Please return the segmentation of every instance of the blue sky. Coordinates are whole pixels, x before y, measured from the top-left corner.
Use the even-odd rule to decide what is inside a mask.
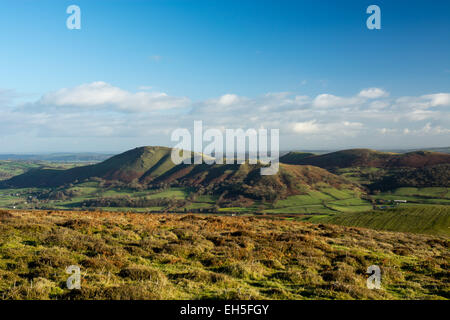
[[[447,97],[450,87],[450,3],[446,1],[213,1],[141,1],[133,0],[45,1],[4,0],[0,6],[0,111],[8,121],[8,130],[4,129],[0,141],[0,152],[89,151],[122,150],[143,144],[169,144],[167,129],[189,124],[192,119],[202,119],[212,126],[225,127],[238,124],[232,117],[246,117],[242,111],[252,107],[260,115],[269,102],[271,110],[266,119],[243,122],[242,126],[291,127],[281,137],[281,145],[287,148],[402,147],[438,146],[450,141]],[[60,98],[62,94],[95,94],[88,85],[101,84],[101,95],[111,91],[120,95],[120,104],[116,98],[93,103]],[[67,18],[66,9],[71,3],[81,7],[82,30],[67,30],[65,23]],[[381,30],[367,30],[366,25],[366,7],[376,3],[381,9]],[[334,140],[324,139],[318,132],[326,125],[344,133]],[[357,100],[362,90],[377,88],[384,92],[374,97]],[[332,98],[331,109],[317,110],[317,97]],[[149,131],[144,122],[141,129],[124,123],[148,118],[155,131]],[[233,107],[224,108],[220,100],[225,95],[230,95]],[[219,115],[205,110],[205,106],[228,109]],[[83,125],[75,116],[85,112],[91,122]],[[167,107],[154,107],[162,92]],[[348,117],[332,123],[333,113],[343,115],[347,111]],[[417,114],[407,121],[400,116],[409,110]],[[167,119],[175,116],[182,117],[184,122],[170,123]],[[298,104],[295,97],[309,97],[309,102]],[[267,95],[280,94],[278,99],[267,101]],[[359,119],[350,116],[356,113],[349,105],[361,112]],[[374,108],[372,104],[378,100],[386,106]],[[296,108],[306,111],[298,115],[291,112]],[[142,105],[137,111],[126,104]],[[277,121],[270,122],[274,117],[270,112],[277,112]],[[249,113],[246,119],[252,119],[256,115]],[[282,116],[288,104],[290,111]],[[55,121],[61,123],[61,128],[55,127]],[[78,126],[85,133],[75,132]],[[362,112],[370,108],[373,113]],[[294,120],[289,125],[285,119]],[[395,115],[397,120],[389,123]]]

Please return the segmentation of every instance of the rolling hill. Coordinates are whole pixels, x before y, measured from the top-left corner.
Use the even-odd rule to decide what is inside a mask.
[[[450,154],[427,151],[417,151],[400,154],[394,153],[383,152],[367,149],[351,149],[319,155],[312,155],[308,156],[301,153],[289,153],[280,158],[280,162],[289,164],[310,165],[328,169],[337,168],[360,167],[395,168],[406,167],[417,168],[434,165],[450,163]]]
[[[107,180],[116,180],[124,182],[129,182],[140,178],[144,175],[152,176],[156,174],[160,174],[174,166],[170,158],[171,149],[164,147],[143,147],[133,149],[110,158],[102,162],[97,164],[74,168],[67,170],[41,169],[31,170],[21,175],[16,176],[4,182],[2,186],[13,187],[51,187],[60,186],[69,183],[73,183],[94,177],[101,178]]]
[[[125,183],[137,182],[143,185],[154,186],[174,185],[204,189],[215,194],[224,194],[228,197],[245,197],[268,200],[295,194],[300,194],[326,187],[342,189],[358,189],[345,179],[318,167],[281,164],[279,172],[272,176],[260,176],[261,164],[253,165],[246,163],[242,164],[210,165],[205,164],[195,165],[181,164],[176,166],[171,160],[171,149],[166,147],[139,147],[115,156],[101,163],[65,170],[43,169],[32,170],[2,182],[0,186],[4,188],[54,187],[81,182],[94,177],[111,181],[119,181]]]
[[[312,190],[318,190],[324,187],[342,189],[357,189],[357,187],[341,177],[335,175],[321,168],[310,166],[302,166],[282,164],[277,174],[270,176],[261,176],[260,171],[261,165],[251,165],[244,163],[245,164],[225,165],[180,165],[175,167],[158,177],[147,183],[160,184],[172,184],[177,181],[180,185],[200,188],[220,194],[225,193],[229,196],[241,196],[258,199],[274,200],[274,199],[291,195],[302,194]]]
[[[281,155],[280,161],[287,164],[298,164],[298,162],[310,157],[315,156],[317,155],[315,153],[305,152],[291,151],[293,152],[288,152],[288,153],[282,156]]]
[[[450,187],[450,164],[440,164],[418,168],[404,168],[383,177],[379,180],[369,185],[369,188],[373,190],[382,190],[380,191],[390,190],[402,187]]]

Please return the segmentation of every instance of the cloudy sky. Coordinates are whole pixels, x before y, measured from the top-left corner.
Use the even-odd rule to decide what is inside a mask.
[[[192,128],[194,120],[202,120],[205,127],[222,129],[279,128],[281,149],[336,149],[358,147],[383,148],[406,148],[450,146],[450,4],[445,1],[376,1],[381,8],[382,30],[367,30],[365,8],[374,3],[362,1],[180,1],[40,1],[2,0],[0,12],[0,153],[71,152],[87,151],[116,152],[143,145],[175,145],[169,138],[175,128]],[[66,8],[75,2],[81,9],[81,30],[68,30]]]

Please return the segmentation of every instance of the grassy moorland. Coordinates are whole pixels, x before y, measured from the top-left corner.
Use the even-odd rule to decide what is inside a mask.
[[[229,217],[182,215],[150,215],[127,213],[35,211],[0,211],[0,299],[450,299],[449,267],[450,255],[448,238],[425,235],[385,232],[332,225],[316,224],[251,217]],[[382,273],[382,290],[370,290],[366,288],[367,267],[374,264],[380,266]],[[81,266],[82,277],[81,290],[67,290],[65,283],[69,276],[64,270],[71,265]]]

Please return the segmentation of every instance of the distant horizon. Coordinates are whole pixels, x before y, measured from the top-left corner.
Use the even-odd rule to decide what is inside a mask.
[[[51,152],[53,151],[45,152],[0,152],[0,156],[12,155],[21,156],[25,156],[58,155],[65,155],[63,154],[74,155],[88,154],[95,155],[115,155],[120,154],[124,152],[138,148],[149,147],[162,147],[173,148],[169,146],[157,145],[144,145],[142,146],[138,146],[124,150],[120,151],[106,151],[102,152],[82,151],[59,151]],[[332,152],[348,150],[362,149],[366,149],[384,152],[395,151],[427,151],[431,149],[450,149],[450,146],[439,146],[437,147],[429,147],[407,148],[381,148],[359,147],[342,148],[334,149],[300,149],[296,148],[290,149],[280,149],[280,153],[293,152]]]

